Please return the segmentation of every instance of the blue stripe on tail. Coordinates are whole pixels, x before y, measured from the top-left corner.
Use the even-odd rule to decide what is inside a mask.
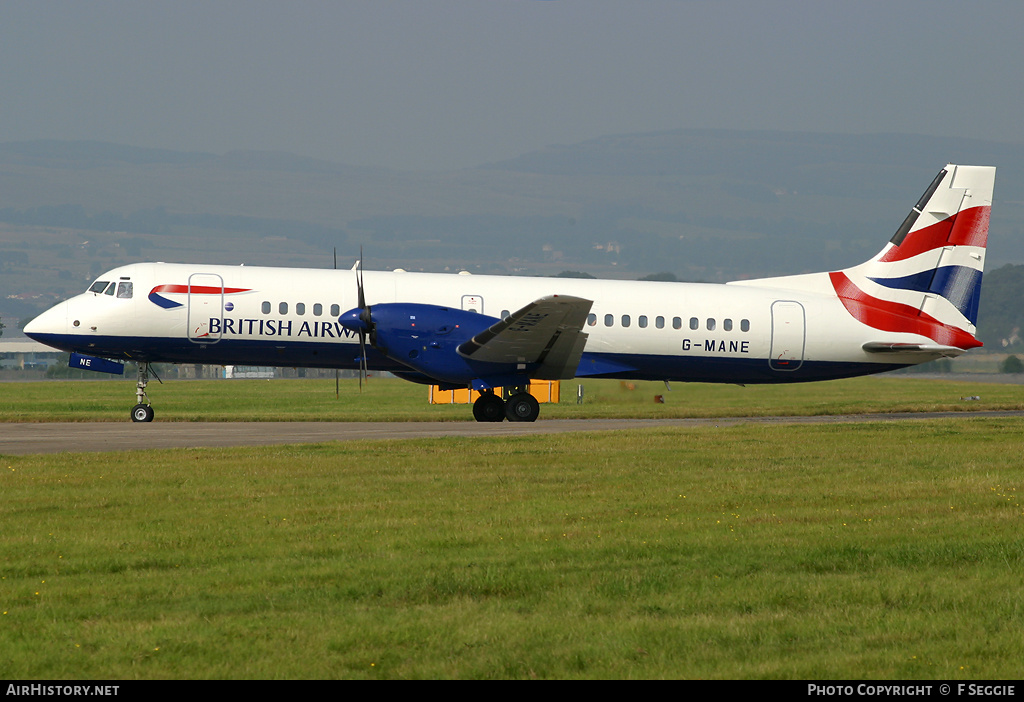
[[[982,279],[982,272],[965,266],[945,266],[898,278],[869,278],[874,282],[889,288],[936,294],[946,299],[958,309],[972,324],[976,326]]]

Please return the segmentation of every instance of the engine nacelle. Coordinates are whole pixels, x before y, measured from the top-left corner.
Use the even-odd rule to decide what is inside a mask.
[[[526,384],[530,380],[525,368],[520,368],[515,364],[500,364],[468,360],[458,352],[458,346],[502,320],[474,312],[454,308],[414,303],[385,303],[369,306],[369,315],[357,308],[344,313],[338,320],[346,328],[367,333],[373,347],[388,358],[409,368],[422,375],[442,383],[460,386],[489,387],[499,384]]]

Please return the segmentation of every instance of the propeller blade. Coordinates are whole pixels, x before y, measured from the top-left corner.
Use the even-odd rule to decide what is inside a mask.
[[[372,324],[372,318],[370,308],[366,305],[364,288],[363,269],[363,249],[360,245],[360,250],[357,274],[357,296],[358,306],[361,310],[359,318],[366,326],[359,330],[360,354],[359,383],[359,389],[361,394],[364,381],[368,376],[368,371],[366,359],[366,342],[367,330]]]
[[[366,352],[366,344],[368,336],[372,346],[375,342],[375,332],[371,309],[366,303],[362,270],[362,247],[360,247],[360,256],[353,268],[356,280],[358,306],[345,312],[338,318],[338,322],[346,329],[357,334],[359,339],[359,388],[361,393],[364,382],[368,377],[368,366]]]
[[[363,254],[362,247],[360,247],[360,255],[357,268],[357,306],[362,309],[366,308],[364,292],[363,277]]]
[[[366,358],[365,337],[366,335],[364,331],[359,331],[360,349],[360,357],[359,380],[359,391],[362,392],[364,378],[366,375]]]

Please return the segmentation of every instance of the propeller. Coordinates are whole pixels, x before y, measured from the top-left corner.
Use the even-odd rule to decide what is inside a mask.
[[[360,256],[355,266],[357,290],[357,307],[342,314],[338,321],[345,328],[358,334],[360,347],[359,384],[361,393],[364,380],[368,375],[366,355],[366,343],[368,335],[371,345],[375,343],[375,326],[372,318],[371,309],[366,303],[365,297],[362,265],[363,261],[362,247],[360,247]]]
[[[370,308],[366,304],[365,300],[363,274],[363,252],[361,245],[357,274],[357,305],[362,311],[359,316],[360,321],[364,322],[365,327],[360,329],[359,333],[360,351],[359,387],[361,393],[364,381],[367,377],[366,348],[366,339],[368,330],[372,328],[372,321]]]

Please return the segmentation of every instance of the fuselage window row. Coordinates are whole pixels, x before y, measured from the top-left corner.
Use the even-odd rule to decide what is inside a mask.
[[[108,285],[96,283],[90,291],[114,295],[114,283]],[[619,325],[624,328],[631,327],[633,320],[631,315],[624,314],[619,317]],[[639,315],[636,320],[638,328],[649,328],[650,322],[648,315]],[[732,332],[735,324],[731,318],[722,319],[722,331]],[[615,327],[615,314],[604,314],[603,323],[605,327]],[[683,318],[676,316],[671,319],[671,329],[678,330],[683,329]],[[654,327],[663,330],[666,326],[666,317],[659,315],[654,318]],[[300,317],[306,314],[306,304],[301,302],[294,305],[294,313]],[[716,318],[706,318],[705,323],[706,331],[716,331],[717,322]],[[263,300],[261,307],[262,314],[269,315],[273,311],[273,303]],[[700,318],[690,317],[688,325],[690,330],[700,330]],[[312,305],[312,314],[318,317],[323,315],[323,305],[318,302]],[[596,326],[598,322],[598,315],[590,312],[587,319],[587,326]],[[289,306],[288,302],[279,302],[278,307],[279,314],[284,315],[288,314]],[[330,317],[340,316],[340,305],[333,303],[330,307]],[[740,331],[748,332],[750,328],[750,321],[743,318],[740,322]],[[127,287],[127,296],[131,297],[131,283]],[[501,318],[506,318],[509,313],[503,309]]]
[[[604,327],[615,327],[615,315],[606,313],[603,318]],[[649,319],[647,315],[639,315],[636,320],[638,327],[646,329],[649,325]],[[731,318],[722,319],[722,330],[729,332],[734,330],[734,323]],[[630,327],[632,323],[632,317],[628,315],[621,315],[619,322],[621,327],[626,328]],[[708,317],[705,321],[705,326],[708,331],[714,331],[717,326],[717,319]],[[700,319],[692,316],[689,320],[689,330],[700,330]],[[666,319],[662,316],[656,316],[653,325],[658,329],[665,328]],[[672,317],[672,328],[676,330],[682,329],[683,321],[681,317]],[[598,322],[598,314],[590,313],[587,319],[587,326],[596,326]],[[743,318],[740,322],[740,331],[748,332],[750,328],[750,321]]]
[[[261,310],[262,314],[267,315],[271,314],[273,309],[273,304],[268,301],[263,301],[261,305]],[[306,313],[306,304],[301,302],[294,305],[294,313],[299,316],[304,316]],[[324,306],[320,303],[315,303],[312,307],[312,315],[318,317],[323,316],[323,312]],[[338,317],[340,314],[340,304],[332,304],[330,307],[330,317]],[[279,314],[284,315],[288,314],[289,304],[286,302],[281,302],[278,306]]]

